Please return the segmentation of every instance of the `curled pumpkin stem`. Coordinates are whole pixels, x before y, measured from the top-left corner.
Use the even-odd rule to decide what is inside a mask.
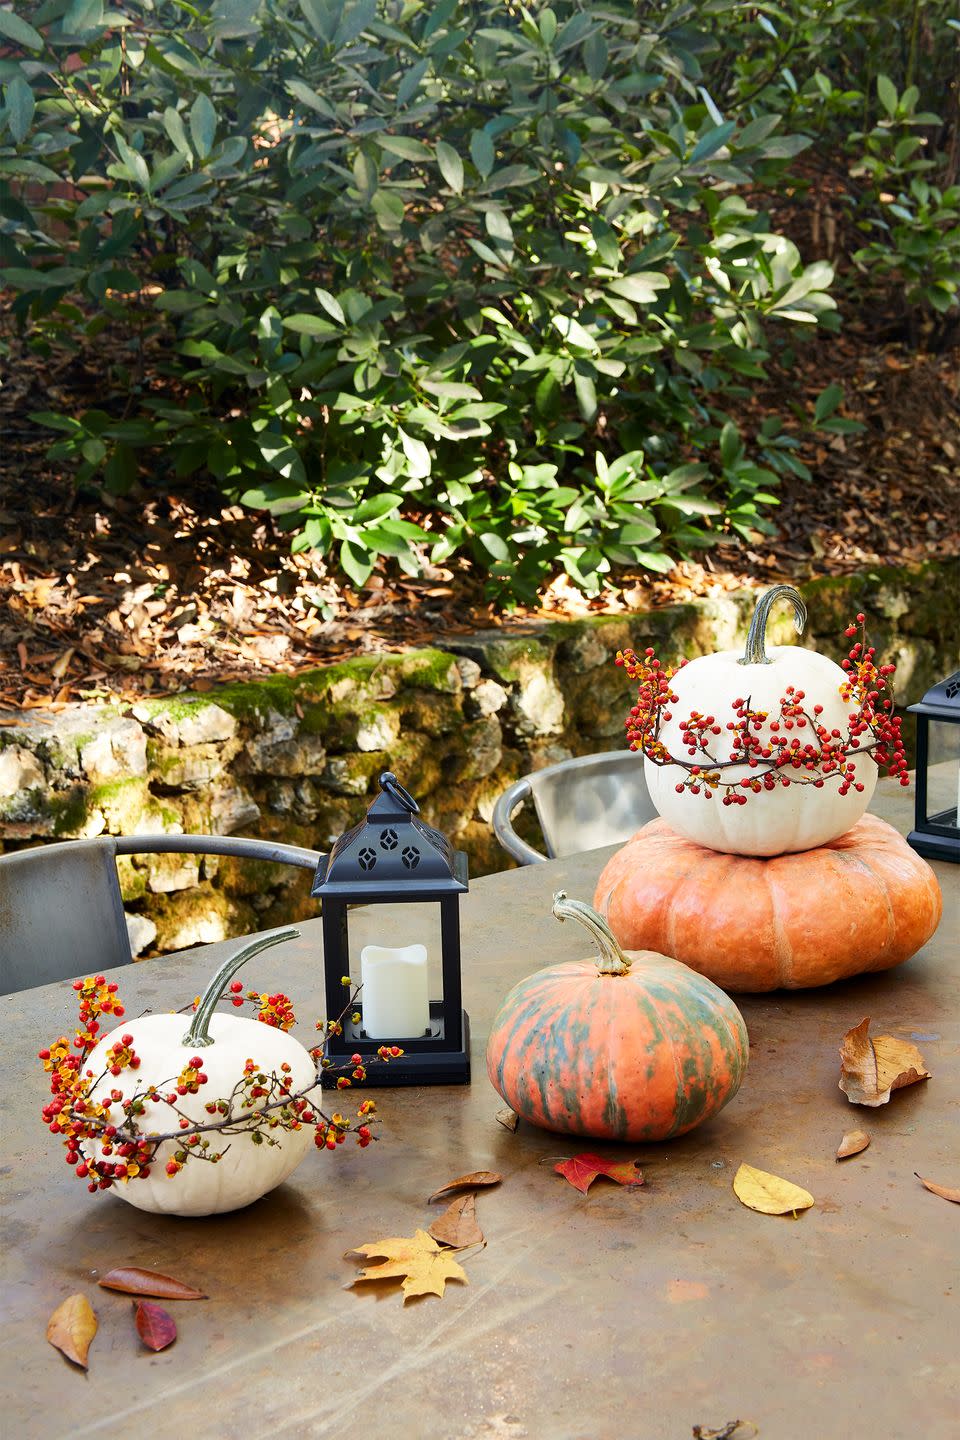
[[[767,591],[758,599],[749,627],[744,656],[737,662],[741,665],[766,664],[772,663],[765,652],[766,628],[772,608],[780,599],[789,600],[794,609],[794,622],[797,633],[802,635],[807,619],[807,608],[803,597],[795,587],[787,584],[777,584]]]
[[[597,962],[598,974],[622,975],[628,973],[632,963],[630,958],[624,953],[603,917],[585,902],[569,899],[563,891],[557,891],[553,898],[552,913],[561,922],[569,918],[577,920],[593,937],[598,949]]]
[[[238,969],[256,954],[279,943],[298,938],[300,931],[290,928],[259,937],[242,947],[227,959],[214,975],[200,999],[190,1026],[183,1039],[183,1046],[201,1049],[214,1043],[209,1033],[210,1020],[224,989]]]

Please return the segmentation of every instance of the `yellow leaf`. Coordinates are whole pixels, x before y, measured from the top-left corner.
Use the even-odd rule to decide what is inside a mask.
[[[369,1258],[382,1257],[385,1263],[367,1267],[355,1278],[354,1284],[367,1280],[402,1278],[404,1301],[417,1295],[432,1294],[443,1297],[446,1280],[458,1280],[468,1284],[468,1278],[460,1265],[452,1259],[450,1251],[442,1249],[427,1232],[418,1229],[414,1237],[393,1237],[356,1247],[349,1255]]]
[[[61,1351],[68,1359],[86,1369],[89,1347],[98,1329],[96,1316],[87,1299],[78,1293],[67,1298],[51,1315],[47,1326],[46,1337],[50,1343]]]
[[[747,1207],[762,1213],[780,1215],[805,1209],[815,1204],[814,1197],[807,1191],[787,1180],[743,1163],[734,1178],[733,1187],[738,1198]]]
[[[930,1078],[921,1053],[911,1042],[888,1036],[869,1037],[868,1030],[870,1020],[866,1018],[845,1034],[840,1048],[841,1074],[839,1085],[851,1103],[877,1107],[888,1102],[893,1090]]]

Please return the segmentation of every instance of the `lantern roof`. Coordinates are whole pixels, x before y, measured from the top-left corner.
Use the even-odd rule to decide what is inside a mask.
[[[329,897],[359,903],[369,901],[438,900],[448,895],[464,893],[468,888],[466,856],[452,846],[447,837],[419,818],[419,807],[392,772],[384,772],[379,776],[380,791],[369,807],[365,819],[337,839],[328,854],[320,859],[311,893],[318,898]]]
[[[945,679],[938,682],[927,691],[920,702],[908,707],[908,712],[926,716],[930,718],[960,723],[960,670]]]

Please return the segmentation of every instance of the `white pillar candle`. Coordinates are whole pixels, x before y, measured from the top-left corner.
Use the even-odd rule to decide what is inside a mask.
[[[379,1039],[413,1038],[421,1035],[428,1029],[430,1020],[426,946],[415,944],[404,948],[390,948],[373,945],[362,947],[361,962],[363,1028],[368,1037]]]

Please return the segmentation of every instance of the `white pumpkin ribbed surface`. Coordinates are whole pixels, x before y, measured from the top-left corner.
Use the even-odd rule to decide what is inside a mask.
[[[686,773],[678,766],[659,766],[645,757],[645,776],[652,801],[661,816],[675,832],[705,847],[730,853],[763,856],[802,851],[824,845],[846,833],[865,814],[877,782],[877,766],[869,755],[856,762],[856,778],[864,787],[840,796],[837,777],[826,776],[823,787],[800,783],[748,795],[747,804],[723,805],[720,791],[708,798],[675,788]],[[804,692],[803,706],[811,714],[815,704],[823,706],[821,724],[845,737],[855,702],[845,702],[839,693],[845,672],[825,655],[801,647],[774,646],[767,648],[768,664],[741,664],[739,652],[721,652],[696,659],[678,671],[670,683],[679,703],[668,705],[672,718],[662,723],[660,737],[671,755],[706,765],[698,756],[689,757],[679,725],[694,711],[714,716],[722,734],[712,738],[711,755],[725,762],[731,753],[731,733],[724,727],[734,716],[733,701],[748,698],[754,710],[768,711],[771,721],[780,717],[780,701],[789,685]],[[745,765],[723,769],[724,779],[739,779],[756,773]],[[791,732],[803,743],[813,737],[809,728]],[[770,736],[769,719],[757,736]],[[783,772],[788,778],[796,772],[789,768]]]
[[[288,1033],[250,1018],[217,1013],[210,1020],[211,1044],[200,1049],[182,1044],[191,1016],[182,1014],[150,1015],[125,1023],[100,1040],[85,1065],[96,1077],[105,1066],[107,1052],[121,1035],[130,1035],[141,1064],[137,1070],[125,1069],[116,1077],[108,1074],[93,1088],[92,1097],[101,1101],[116,1089],[126,1098],[152,1083],[167,1094],[193,1055],[200,1055],[209,1081],[194,1094],[178,1097],[176,1108],[160,1100],[147,1101],[138,1125],[144,1134],[176,1131],[180,1112],[199,1124],[211,1123],[205,1105],[210,1101],[229,1098],[249,1057],[267,1077],[289,1064],[292,1093],[305,1089],[315,1078],[315,1065],[306,1049]],[[149,1178],[115,1183],[111,1192],[144,1211],[184,1216],[199,1216],[230,1211],[249,1204],[288,1178],[314,1142],[314,1127],[307,1125],[293,1132],[277,1128],[266,1133],[277,1143],[255,1144],[249,1133],[226,1135],[209,1131],[211,1150],[227,1151],[215,1165],[197,1158],[188,1160],[179,1174],[168,1176],[164,1166],[181,1144],[176,1141],[163,1142],[151,1164]],[[97,1158],[101,1146],[87,1140],[81,1147],[88,1160]]]

